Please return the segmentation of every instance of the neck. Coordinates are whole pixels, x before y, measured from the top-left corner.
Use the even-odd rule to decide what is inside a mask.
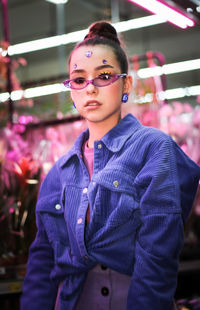
[[[119,118],[112,122],[111,121],[110,119],[107,120],[102,123],[94,122],[87,121],[88,125],[89,133],[88,147],[91,148],[95,147],[94,146],[94,141],[100,140],[103,136],[118,124],[121,118],[119,115]]]

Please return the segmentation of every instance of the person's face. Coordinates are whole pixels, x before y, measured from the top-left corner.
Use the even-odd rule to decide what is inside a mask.
[[[80,114],[89,122],[103,122],[108,119],[116,124],[119,121],[121,108],[121,100],[123,92],[130,92],[130,80],[127,84],[126,80],[129,80],[129,78],[120,78],[112,84],[108,86],[100,87],[95,86],[92,84],[88,84],[84,89],[78,90],[71,90],[71,96]],[[120,71],[120,66],[111,48],[103,45],[97,45],[95,46],[82,46],[75,50],[72,54],[70,63],[69,72],[70,79],[81,78],[89,80],[93,79],[102,74],[116,74],[125,73]],[[85,56],[88,51],[89,53],[89,57]]]

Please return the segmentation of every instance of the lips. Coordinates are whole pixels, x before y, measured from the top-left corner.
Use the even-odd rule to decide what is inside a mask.
[[[90,100],[86,102],[85,107],[89,107],[92,106],[90,107],[95,106],[93,107],[97,106],[100,106],[101,105],[98,101],[94,100]]]

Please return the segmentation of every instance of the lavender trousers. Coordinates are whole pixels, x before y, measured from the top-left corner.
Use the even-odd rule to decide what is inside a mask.
[[[75,307],[73,310],[83,310],[87,309],[104,310],[126,310],[126,303],[131,277],[120,273],[100,265],[97,265],[90,271],[88,273],[85,284],[83,290]],[[59,291],[56,302],[54,310],[59,310]],[[177,310],[175,302],[170,310]]]

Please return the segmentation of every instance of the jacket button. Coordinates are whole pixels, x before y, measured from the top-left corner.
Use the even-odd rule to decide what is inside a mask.
[[[108,296],[109,292],[109,289],[106,287],[102,287],[101,292],[102,295],[104,296]]]
[[[61,209],[61,205],[60,204],[56,204],[55,207],[56,210],[60,210]]]
[[[113,185],[117,188],[119,184],[119,183],[116,179],[113,183]]]
[[[101,149],[102,148],[102,144],[98,144],[98,149]]]
[[[81,224],[83,222],[82,218],[79,218],[77,221],[78,224]]]
[[[84,188],[83,191],[84,194],[87,193],[88,189],[86,188]]]

